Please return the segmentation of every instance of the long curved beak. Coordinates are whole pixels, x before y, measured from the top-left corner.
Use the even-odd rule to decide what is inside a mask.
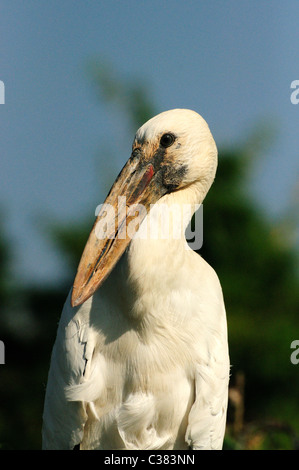
[[[78,306],[87,300],[100,286],[115,266],[129,244],[152,205],[165,194],[166,190],[160,182],[159,172],[155,172],[154,165],[148,161],[142,164],[135,158],[131,157],[126,164],[115,181],[106,199],[99,212],[82,255],[73,286],[71,301],[72,307]]]

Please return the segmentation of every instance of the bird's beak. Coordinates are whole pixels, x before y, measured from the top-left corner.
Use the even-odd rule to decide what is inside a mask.
[[[132,156],[124,167],[114,183],[106,199],[99,212],[82,255],[73,287],[71,301],[72,307],[78,306],[87,300],[100,286],[110,273],[137,231],[142,221],[152,205],[165,194],[166,190],[160,182],[159,171],[155,169],[155,161],[151,160],[141,164],[137,159]]]

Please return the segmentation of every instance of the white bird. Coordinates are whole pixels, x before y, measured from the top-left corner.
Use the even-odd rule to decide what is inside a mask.
[[[221,285],[215,272],[204,259],[188,247],[185,236],[185,230],[191,216],[186,216],[183,207],[188,204],[193,211],[204,199],[214,179],[217,165],[217,148],[207,123],[200,115],[190,110],[176,109],[161,113],[144,124],[136,133],[131,156],[113,185],[97,218],[82,256],[74,284],[64,306],[52,355],[45,400],[43,419],[43,449],[73,449],[76,445],[81,449],[222,449],[225,430],[228,394],[229,368],[226,315]],[[160,207],[171,208],[167,234],[162,233],[165,214]],[[137,223],[135,223],[136,207],[140,209]]]

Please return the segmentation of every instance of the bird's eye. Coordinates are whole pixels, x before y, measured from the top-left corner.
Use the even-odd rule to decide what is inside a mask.
[[[160,145],[165,148],[169,147],[173,144],[175,140],[175,136],[173,134],[169,133],[164,133],[166,134],[163,134],[160,140]]]
[[[132,157],[137,158],[139,158],[141,154],[141,152],[140,148],[135,148],[132,152]]]

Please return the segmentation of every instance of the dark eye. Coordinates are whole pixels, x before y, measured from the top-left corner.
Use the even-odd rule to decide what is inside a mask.
[[[141,154],[141,152],[140,148],[135,148],[132,152],[132,157],[135,158],[139,158]]]
[[[175,140],[175,136],[174,135],[170,133],[163,134],[160,140],[160,145],[165,148],[169,147],[173,144]]]

